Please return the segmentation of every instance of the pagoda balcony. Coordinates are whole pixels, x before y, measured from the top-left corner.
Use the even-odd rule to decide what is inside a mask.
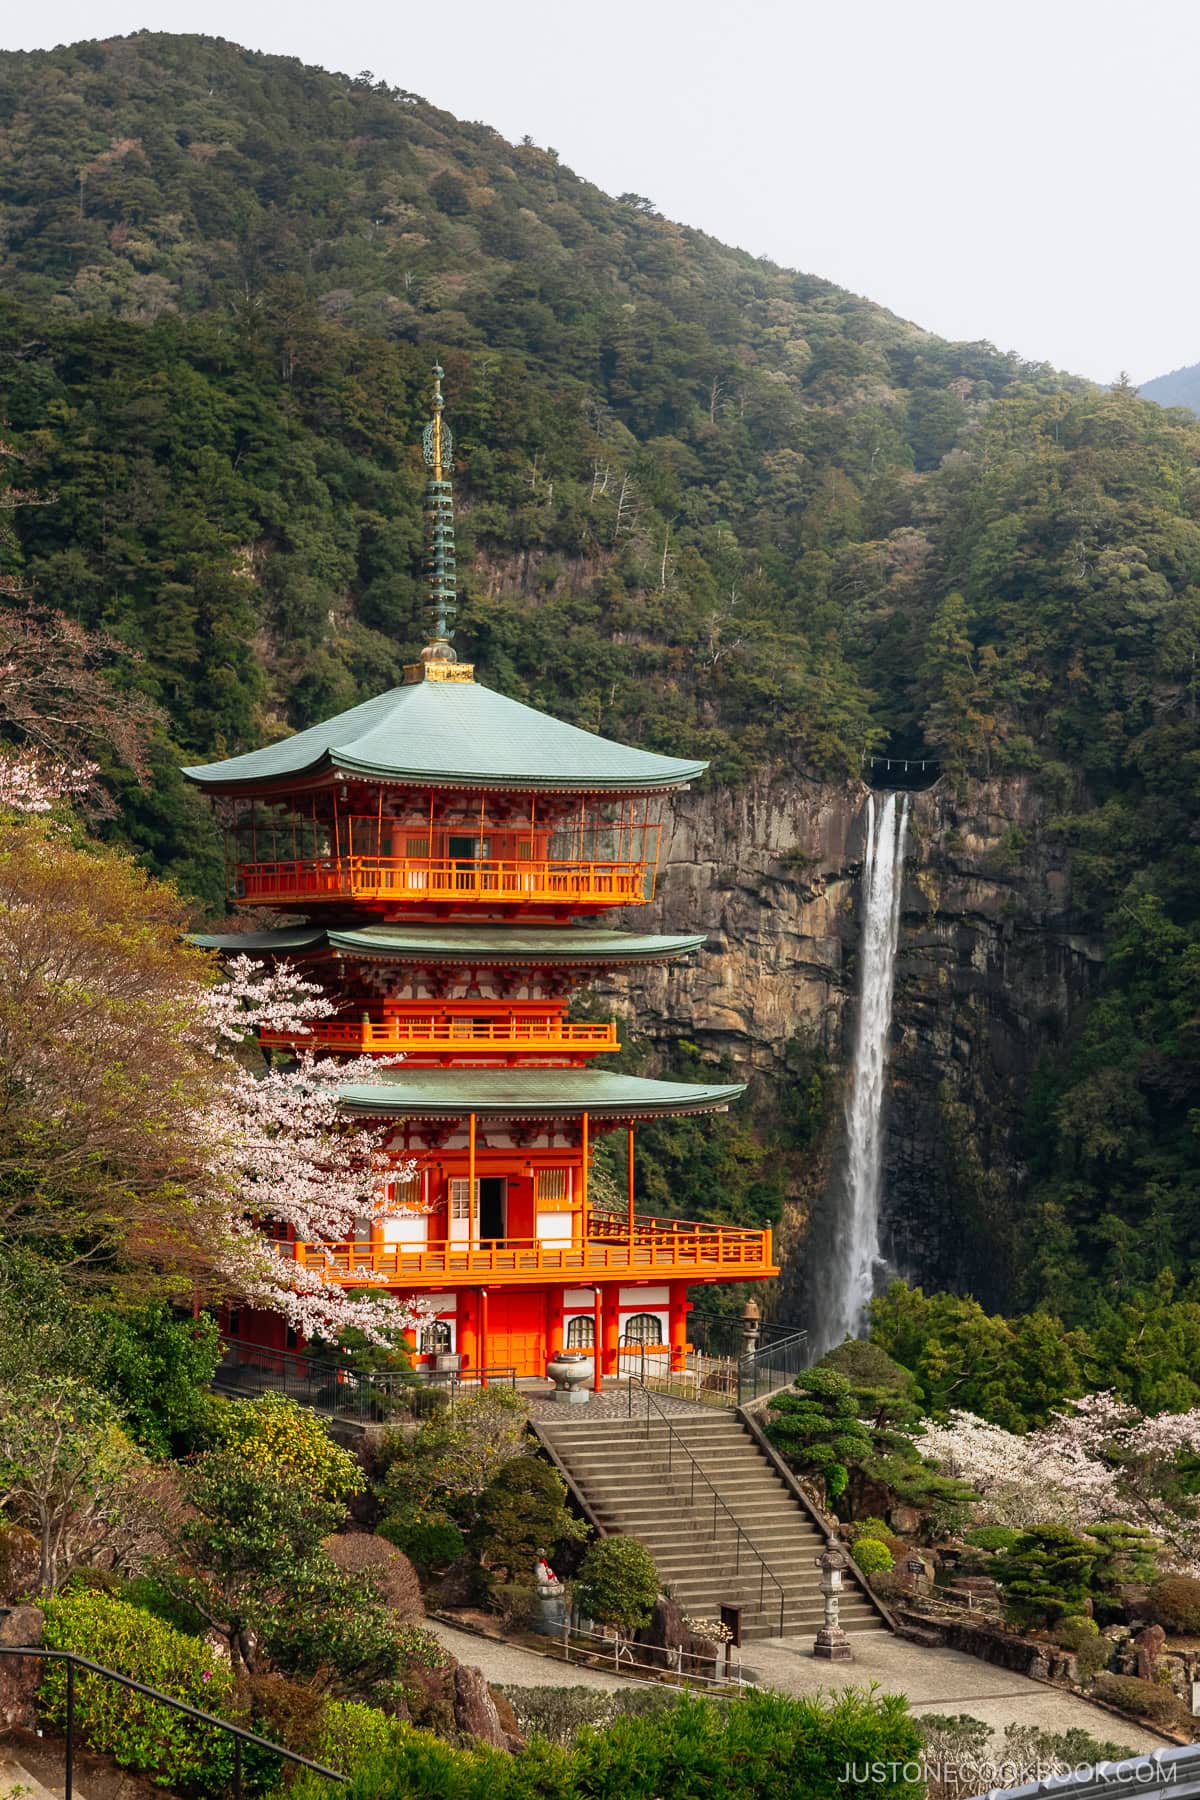
[[[341,1018],[315,1021],[304,1033],[262,1031],[258,1039],[263,1046],[327,1049],[353,1054],[407,1054],[434,1053],[440,1057],[464,1055],[476,1056],[547,1055],[578,1057],[619,1051],[617,1022],[574,1022],[556,1018],[527,1018],[461,1019],[433,1017],[377,1020]]]
[[[636,1219],[631,1237],[625,1218],[592,1216],[586,1238],[577,1243],[508,1239],[470,1243],[444,1242],[420,1248],[357,1241],[333,1244],[299,1243],[279,1246],[280,1253],[295,1259],[330,1282],[343,1286],[514,1286],[534,1284],[544,1278],[652,1277],[690,1281],[770,1277],[780,1273],[773,1260],[771,1231],[670,1220]]]
[[[614,861],[566,861],[387,857],[351,855],[236,864],[231,897],[245,904],[284,905],[317,902],[356,902],[365,904],[506,907],[517,909],[529,906],[597,910],[649,901],[654,889],[654,863],[646,860]]]

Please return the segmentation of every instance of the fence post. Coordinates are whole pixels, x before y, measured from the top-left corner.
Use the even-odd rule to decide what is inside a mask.
[[[243,1800],[242,1759],[242,1747],[240,1737],[234,1737],[234,1800]]]
[[[65,1800],[72,1800],[73,1792],[75,1673],[74,1661],[68,1657],[66,1671],[67,1693],[67,1708],[65,1762]]]

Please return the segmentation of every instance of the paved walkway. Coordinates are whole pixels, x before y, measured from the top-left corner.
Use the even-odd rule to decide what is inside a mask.
[[[853,1663],[818,1662],[811,1654],[812,1638],[757,1641],[745,1646],[746,1671],[755,1670],[760,1683],[786,1693],[808,1694],[824,1689],[870,1685],[906,1695],[914,1712],[966,1713],[1001,1732],[1012,1722],[1056,1732],[1075,1727],[1140,1752],[1171,1742],[1070,1692],[984,1662],[957,1650],[917,1646],[886,1631],[853,1635]]]
[[[568,1665],[513,1644],[493,1640],[429,1617],[424,1624],[459,1662],[479,1668],[490,1684],[519,1686],[580,1686],[609,1690],[628,1685],[627,1679],[591,1669]]]
[[[850,1686],[877,1688],[906,1695],[913,1712],[966,1713],[1001,1733],[1012,1722],[1057,1732],[1075,1727],[1134,1751],[1150,1750],[1170,1742],[1070,1693],[981,1661],[962,1652],[914,1645],[885,1631],[855,1634],[853,1662],[836,1664],[818,1661],[811,1655],[811,1638],[760,1640],[745,1646],[744,1673],[762,1686],[798,1696]],[[479,1667],[489,1683],[526,1686],[582,1686],[610,1689],[626,1684],[623,1678],[543,1658],[517,1645],[492,1641],[431,1618],[426,1624],[459,1661]]]

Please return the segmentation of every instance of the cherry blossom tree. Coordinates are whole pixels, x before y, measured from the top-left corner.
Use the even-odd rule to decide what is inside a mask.
[[[72,801],[89,791],[98,773],[98,765],[82,758],[69,762],[54,759],[38,751],[27,750],[0,752],[0,810],[37,814],[49,813],[58,805]]]
[[[297,1237],[315,1246],[343,1241],[388,1208],[386,1185],[412,1172],[389,1156],[386,1129],[344,1119],[337,1094],[343,1081],[377,1081],[380,1064],[363,1058],[346,1065],[304,1050],[290,1067],[266,1065],[252,1045],[260,1025],[303,1034],[332,1008],[327,998],[289,970],[269,971],[236,958],[226,981],[217,980],[211,957],[186,943],[189,916],[177,893],[110,848],[80,846],[38,812],[9,810],[0,831],[0,1250],[21,1247],[53,1261],[68,1281],[182,1293],[273,1307],[301,1332],[331,1337],[354,1324],[376,1342],[415,1316],[412,1307],[355,1296],[296,1260],[287,1240]]]
[[[317,1248],[347,1241],[365,1221],[377,1221],[394,1209],[390,1194],[417,1166],[388,1153],[389,1127],[348,1122],[339,1105],[342,1085],[376,1083],[380,1069],[401,1060],[364,1057],[337,1060],[303,1048],[289,1065],[254,1069],[240,1056],[264,1030],[302,1035],[335,1008],[322,989],[284,962],[270,968],[244,954],[230,959],[224,980],[202,993],[196,1029],[223,1066],[220,1099],[207,1120],[214,1139],[213,1193],[226,1198],[227,1231],[222,1261],[227,1274],[247,1300],[279,1312],[304,1336],[335,1337],[352,1325],[377,1344],[423,1317],[423,1308],[385,1296],[354,1296],[288,1252],[296,1240]],[[364,1271],[368,1285],[384,1279]]]
[[[1108,1391],[1070,1401],[1039,1430],[1022,1437],[966,1412],[952,1412],[946,1422],[925,1421],[920,1447],[944,1471],[970,1483],[981,1496],[980,1520],[1021,1529],[1040,1524],[1062,1524],[1079,1531],[1103,1521],[1119,1520],[1155,1533],[1177,1567],[1200,1574],[1200,1497],[1191,1491],[1200,1468],[1200,1410],[1146,1417]]]

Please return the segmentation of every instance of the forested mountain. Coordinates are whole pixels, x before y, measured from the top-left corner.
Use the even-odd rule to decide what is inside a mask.
[[[1080,1293],[1079,1280],[1199,1259],[1200,922],[1195,793],[1200,756],[1200,429],[1120,388],[1106,392],[978,345],[950,344],[814,277],[783,270],[664,219],[641,197],[608,198],[542,149],[457,120],[417,96],[203,38],[145,34],[0,59],[0,468],[25,495],[0,558],[10,588],[116,634],[142,655],[131,676],[169,717],[148,791],[111,768],[124,810],[113,828],[210,904],[220,891],[215,845],[174,764],[242,749],[387,686],[422,637],[417,569],[423,472],[418,444],[433,356],[445,361],[465,555],[460,647],[514,696],[631,741],[714,758],[717,779],[735,783],[772,758],[816,776],[853,772],[870,746],[930,747],[955,781],[1002,769],[1029,771],[1052,797],[1073,853],[1078,920],[1108,930],[1109,983],[1081,1042],[1049,1058],[1030,1144],[1038,1165],[1030,1238],[1047,1292]]]
[[[1184,407],[1200,415],[1200,363],[1179,368],[1145,383],[1138,390],[1140,395],[1164,407]]]

